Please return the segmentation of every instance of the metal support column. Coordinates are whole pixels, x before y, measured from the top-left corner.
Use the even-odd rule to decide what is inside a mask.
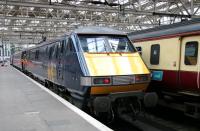
[[[191,15],[195,14],[194,13],[194,2],[195,1],[191,0]]]
[[[2,56],[3,66],[5,64],[4,61],[4,48],[3,39],[3,35],[2,37]]]

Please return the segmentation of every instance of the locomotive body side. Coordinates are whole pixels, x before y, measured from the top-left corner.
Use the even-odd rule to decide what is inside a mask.
[[[28,72],[42,80],[48,82],[53,83],[61,87],[65,90],[67,90],[73,93],[75,93],[84,96],[88,89],[80,88],[80,77],[84,75],[80,67],[80,64],[78,60],[78,55],[77,55],[75,47],[71,38],[67,37],[67,38],[58,39],[56,40],[29,50],[27,50],[27,54],[25,67],[24,70]]]

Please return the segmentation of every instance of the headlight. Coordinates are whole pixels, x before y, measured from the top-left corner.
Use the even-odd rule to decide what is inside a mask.
[[[111,78],[107,77],[103,77],[99,78],[93,78],[93,84],[96,85],[110,85],[111,83]]]
[[[81,85],[84,86],[92,86],[107,85],[111,85],[112,84],[112,80],[111,77],[81,77]]]

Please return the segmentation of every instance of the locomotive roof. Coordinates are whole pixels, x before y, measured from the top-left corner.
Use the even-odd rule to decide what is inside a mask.
[[[22,51],[30,50],[36,48],[47,44],[51,44],[52,43],[62,39],[67,36],[68,36],[66,33],[65,35],[52,39],[38,43],[38,45],[32,47],[26,48],[23,50]]]
[[[81,34],[98,34],[113,35],[127,35],[126,33],[121,31],[106,27],[88,26],[90,27],[82,27],[75,30],[74,29],[74,33]]]
[[[85,27],[79,28],[73,31],[74,33],[81,34],[101,34],[105,35],[103,34],[108,35],[127,35],[126,33],[121,31],[110,28],[104,27],[88,26],[90,27]],[[42,42],[37,45],[23,50],[24,51],[36,48],[44,45],[49,44],[58,40],[62,39],[62,38],[67,36],[67,34],[66,34],[62,36],[54,39]]]
[[[189,32],[200,31],[200,18],[196,18],[198,19],[188,20],[190,21],[185,21],[169,25],[161,26],[154,28],[138,31],[133,32],[129,33],[128,34],[129,38],[132,40],[138,40],[148,38],[152,38],[157,37],[170,35],[184,33]]]

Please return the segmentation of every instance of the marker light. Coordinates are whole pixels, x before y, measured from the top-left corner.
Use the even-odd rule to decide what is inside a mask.
[[[101,85],[103,84],[104,85],[110,84],[111,83],[111,79],[109,78],[94,78],[93,81],[94,84]]]
[[[149,80],[149,79],[148,75],[136,75],[135,77],[135,81],[136,83],[141,82],[145,82]]]
[[[136,76],[135,79],[136,82],[141,81],[141,77],[140,76]]]
[[[110,84],[110,78],[105,78],[103,81],[104,84]]]

